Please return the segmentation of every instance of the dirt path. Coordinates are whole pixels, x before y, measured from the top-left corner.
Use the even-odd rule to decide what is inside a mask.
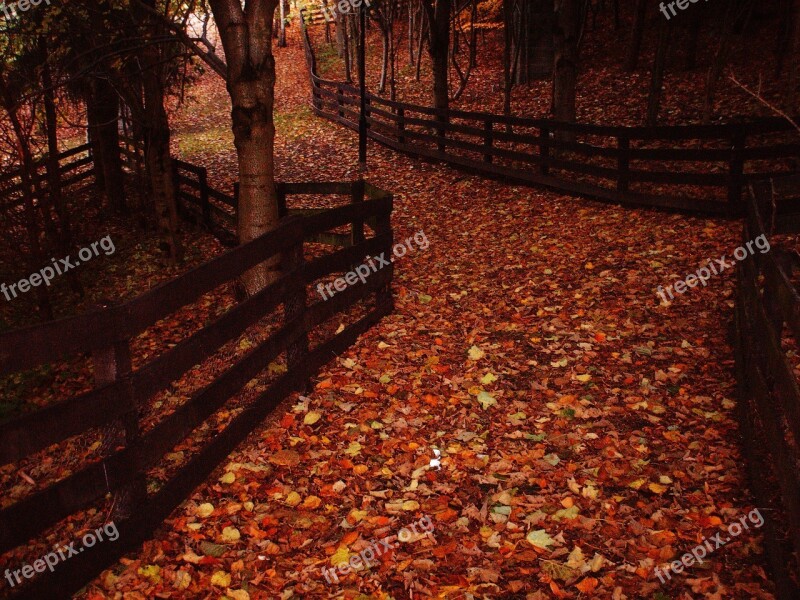
[[[729,255],[738,244],[739,225],[611,206],[493,182],[411,159],[371,145],[368,181],[396,193],[396,240],[423,231],[431,245],[396,262],[396,311],[322,372],[307,402],[291,397],[277,416],[278,422],[254,434],[230,459],[233,484],[219,472],[193,495],[144,549],[96,580],[89,597],[184,598],[249,598],[678,598],[766,598],[756,526],[662,585],[652,568],[678,557],[753,509],[743,481],[736,441],[732,355],[724,337],[732,306],[732,270],[687,293],[670,306],[660,306],[655,288],[684,277],[708,259]],[[278,51],[279,178],[337,180],[356,177],[356,137],[310,115],[302,53],[295,38],[290,48]],[[183,155],[208,165],[219,182],[235,176],[235,161],[222,129],[219,143]],[[371,569],[327,581],[321,571],[374,544],[383,552]],[[429,515],[433,532],[387,549],[378,542]],[[225,94],[220,82],[205,82],[205,94]],[[223,124],[228,115],[193,115]],[[441,469],[429,467],[437,449],[441,454]],[[202,541],[221,543],[215,552]]]

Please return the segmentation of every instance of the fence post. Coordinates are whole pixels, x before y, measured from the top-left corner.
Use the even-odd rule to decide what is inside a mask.
[[[123,395],[116,400],[126,406],[126,411],[121,417],[110,422],[102,427],[102,432],[100,452],[103,458],[107,458],[114,454],[119,448],[131,446],[139,436],[138,412],[131,385],[125,385]],[[100,388],[128,378],[132,371],[130,350],[128,342],[117,340],[107,347],[93,351],[92,356],[96,388]],[[113,518],[124,519],[132,515],[146,496],[146,487],[143,473],[136,472],[131,480],[115,491]],[[110,302],[104,301],[97,308],[109,310]],[[116,330],[124,330],[121,321]]]
[[[352,245],[356,245],[365,241],[364,222],[363,218],[359,219],[357,218],[352,221],[352,236],[351,234]],[[361,179],[351,184],[351,197],[352,203],[356,204],[363,203],[365,199],[365,181]]]
[[[276,194],[277,198],[278,214],[280,220],[288,216],[287,197],[286,189],[284,183],[277,183],[276,186]]]
[[[437,126],[437,134],[440,140],[437,147],[439,152],[444,153],[446,152],[446,126],[450,123],[449,117],[449,113],[445,113],[444,115],[440,114],[437,114],[437,121],[439,122],[439,126]]]
[[[392,248],[393,244],[393,233],[391,225],[392,202],[393,196],[389,195],[390,203],[390,208],[384,213],[377,215],[376,220],[376,236],[388,235],[388,239],[385,248],[385,256],[392,256],[393,252]],[[390,311],[394,308],[393,298],[391,288],[391,276],[390,282],[385,285],[380,287],[376,292],[376,306],[380,307],[383,304],[387,304]],[[386,269],[394,269],[394,264],[389,264]]]
[[[548,175],[549,173],[550,143],[550,129],[545,127],[540,127],[539,142],[539,154],[541,159],[540,170],[541,174]]]
[[[493,146],[493,124],[492,120],[488,119],[484,123],[484,147],[487,151],[484,155],[484,161],[488,163],[493,163],[493,156],[490,152]]]
[[[403,107],[397,107],[397,116],[399,133],[398,136],[398,142],[405,145],[405,111]]]
[[[343,105],[344,90],[342,86],[337,86],[337,96],[338,116],[342,119],[344,119],[344,103]]]
[[[283,274],[296,271],[298,275],[298,281],[288,289],[284,306],[284,321],[286,326],[297,319],[301,319],[307,308],[307,296],[304,269],[305,262],[304,253],[304,237],[302,225],[302,216],[293,216],[288,218],[297,223],[296,237],[290,248],[283,253],[281,258]],[[293,369],[301,369],[306,360],[309,353],[309,343],[307,331],[304,331],[296,340],[288,346],[286,352],[287,372],[291,373]],[[308,389],[309,379],[305,377],[296,389],[302,393]]]
[[[618,149],[617,169],[618,171],[617,190],[619,195],[623,196],[627,194],[629,190],[630,176],[630,139],[624,134],[620,134],[617,141]]]
[[[746,134],[743,128],[739,128],[732,139],[729,179],[729,187],[728,194],[729,210],[731,214],[737,216],[744,213],[742,200],[743,198],[744,174],[744,152],[746,144]]]
[[[207,177],[207,168],[202,168],[198,171],[200,200],[203,220],[206,227],[211,227],[211,219],[210,208],[209,193]]]

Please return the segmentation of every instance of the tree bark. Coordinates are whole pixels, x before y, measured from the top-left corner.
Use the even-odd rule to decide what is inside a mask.
[[[279,32],[278,47],[286,47],[286,8],[285,4],[286,0],[279,0],[280,12],[280,21]]]
[[[449,110],[449,57],[450,35],[450,15],[452,4],[451,0],[436,0],[435,6],[429,10],[430,21],[431,25],[429,31],[429,46],[432,62],[432,67],[434,82],[434,107],[441,110]]]
[[[669,43],[670,39],[671,27],[665,19],[659,26],[659,33],[658,44],[652,71],[651,82],[648,99],[647,116],[647,125],[651,126],[655,126],[657,122],[663,88],[663,80]]]
[[[168,252],[170,263],[176,264],[183,260],[183,250],[179,236],[179,223],[173,165],[170,153],[170,132],[169,123],[164,103],[164,75],[162,71],[160,51],[158,45],[148,44],[140,52],[140,61],[142,66],[141,79],[144,102],[144,119],[143,128],[145,163],[152,190],[157,222],[162,241],[162,248]],[[145,37],[161,31],[161,26],[149,13],[145,12],[140,17],[140,21],[148,29]],[[154,8],[155,0],[142,0],[147,5]]]
[[[273,118],[274,102],[275,64],[272,52],[272,18],[279,0],[247,0],[243,9],[239,0],[209,0],[218,25],[228,65],[227,86],[232,102],[232,126],[240,173],[238,216],[239,243],[246,244],[278,226],[279,218],[274,173],[274,146],[275,130]],[[246,272],[241,281],[245,292],[252,295],[276,279],[278,275],[280,256]]]
[[[797,101],[798,89],[798,71],[800,71],[800,66],[798,63],[800,60],[800,0],[794,0],[793,5],[793,11],[792,30],[790,40],[790,59],[786,81],[785,103],[786,111],[793,115],[800,108]]]
[[[574,122],[576,118],[576,102],[578,67],[578,48],[577,44],[579,25],[577,0],[556,0],[556,24],[554,38],[555,51],[552,111],[556,120],[568,122]]]
[[[119,147],[118,121],[119,111],[119,98],[116,92],[108,81],[100,78],[96,78],[91,81],[92,93],[96,101],[95,112],[96,121],[94,125],[98,148],[102,158],[101,164],[103,185],[109,206],[119,213],[124,212],[126,207]]]
[[[636,9],[633,26],[631,39],[625,64],[625,70],[632,73],[637,68],[640,55],[646,18],[647,6],[647,0],[637,0]]]

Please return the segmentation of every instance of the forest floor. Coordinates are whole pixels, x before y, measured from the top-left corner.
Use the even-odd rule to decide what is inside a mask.
[[[370,145],[368,181],[395,194],[394,227],[398,241],[423,231],[431,245],[395,263],[396,311],[363,336],[353,348],[323,369],[306,399],[292,396],[172,516],[146,546],[102,574],[83,594],[89,598],[560,598],[770,598],[756,526],[662,585],[653,568],[678,557],[752,511],[737,443],[732,352],[725,335],[732,315],[734,278],[731,270],[665,305],[654,291],[686,276],[707,260],[730,255],[739,242],[738,223],[622,208],[474,177]],[[277,158],[279,180],[343,180],[357,177],[357,139],[353,134],[309,115],[309,82],[297,37],[292,36],[289,48],[277,50]],[[212,183],[225,191],[236,176],[232,139],[220,116],[228,111],[224,83],[208,75],[175,120],[177,155],[210,168]],[[429,516],[432,531],[393,542],[374,565],[328,583],[322,571]]]

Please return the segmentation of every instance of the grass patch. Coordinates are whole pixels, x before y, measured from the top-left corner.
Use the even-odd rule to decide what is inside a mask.
[[[304,136],[304,126],[314,117],[309,106],[302,106],[296,110],[288,112],[277,112],[273,115],[277,134],[288,139],[296,139]]]
[[[182,156],[186,159],[190,160],[193,158],[218,152],[220,148],[229,147],[233,147],[233,132],[228,124],[201,131],[182,133],[175,135]]]
[[[337,50],[335,45],[324,43],[317,49],[315,51],[318,72],[322,73],[337,72],[337,69],[343,66],[343,59],[339,57]]]

